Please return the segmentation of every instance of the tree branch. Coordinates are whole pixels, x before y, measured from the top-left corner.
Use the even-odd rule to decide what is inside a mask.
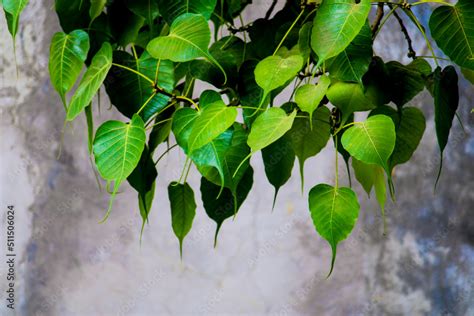
[[[408,52],[407,56],[410,58],[415,59],[416,57],[416,53],[412,45],[412,41],[407,29],[404,24],[403,21],[396,11],[394,11],[393,14],[399,23],[401,28],[401,30],[404,35],[408,45]],[[389,6],[392,8],[392,7],[390,4]]]
[[[384,4],[379,2],[377,10],[376,17],[372,26],[372,35],[373,39],[375,35],[376,34],[379,27],[382,19],[384,15]]]

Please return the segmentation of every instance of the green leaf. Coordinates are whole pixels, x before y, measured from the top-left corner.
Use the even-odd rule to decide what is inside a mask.
[[[90,104],[94,96],[99,90],[108,72],[112,65],[112,46],[108,43],[104,43],[92,60],[91,64],[85,73],[77,89],[71,99],[67,112],[67,120],[70,121],[74,120],[88,104]]]
[[[97,18],[102,12],[104,9],[107,2],[107,0],[90,0],[91,5],[89,10],[89,14],[91,19],[91,22]]]
[[[466,79],[472,84],[474,84],[474,70],[473,70],[466,68],[461,68],[461,71],[465,79]]]
[[[8,29],[14,41],[17,33],[20,15],[23,10],[26,6],[30,0],[3,0],[3,7],[5,14],[7,22]]]
[[[459,104],[459,98],[458,77],[455,68],[452,66],[448,66],[442,70],[439,66],[434,72],[433,77],[434,82],[433,91],[435,110],[435,126],[437,138],[440,150],[440,166],[438,176],[436,182],[437,183],[441,174],[443,159],[443,152],[447,144],[453,120]]]
[[[140,159],[145,143],[146,138],[144,124],[141,118],[136,114],[128,124],[118,121],[108,121],[102,124],[97,131],[94,141],[93,150],[97,167],[101,175],[105,180],[114,181],[120,181],[125,179],[130,175],[137,165]]]
[[[319,105],[323,99],[331,83],[331,81],[326,75],[321,76],[317,85],[307,84],[300,87],[296,90],[295,95],[295,101],[300,109],[304,112],[308,113],[310,122],[312,122],[313,113]]]
[[[470,0],[458,0],[455,6],[441,6],[434,10],[429,21],[429,27],[433,38],[444,53],[459,66],[474,70],[474,2]]]
[[[110,27],[115,40],[119,46],[124,47],[131,43],[136,43],[140,30],[145,23],[145,19],[142,17],[132,12],[128,7],[124,5],[123,1],[113,1],[107,8],[108,23]]]
[[[237,109],[234,107],[227,107],[222,100],[220,100],[202,108],[194,122],[192,129],[189,136],[188,144],[190,153],[197,149],[198,149],[207,144],[229,128],[234,123],[237,116]]]
[[[89,37],[87,33],[81,30],[76,30],[68,34],[59,32],[54,35],[51,41],[49,63],[49,71],[52,84],[55,89],[59,94],[64,105],[66,106],[66,95],[72,88],[80,74],[84,63],[87,58],[87,54],[89,50]]]
[[[85,29],[89,27],[90,21],[90,17],[89,13],[90,7],[90,0],[55,0],[55,10],[58,16],[60,23],[61,27],[64,32],[68,33],[73,31],[77,29]]]
[[[125,2],[128,9],[137,15],[145,19],[147,23],[150,28],[151,33],[153,34],[154,26],[154,21],[159,15],[158,5],[155,0],[126,0]]]
[[[328,278],[332,273],[336,257],[338,243],[346,238],[351,232],[357,220],[360,208],[356,195],[350,188],[336,188],[326,184],[319,184],[311,189],[309,196],[309,206],[312,219],[315,227],[317,231],[324,239],[328,241],[332,249],[332,255],[331,266]]]
[[[233,194],[230,189],[226,188],[221,192],[219,186],[211,182],[204,177],[201,178],[201,184],[200,188],[202,197],[203,205],[208,216],[217,223],[214,241],[214,248],[217,244],[217,237],[223,222],[227,219],[235,215],[247,197],[253,185],[253,169],[249,166],[237,187],[236,194]]]
[[[371,29],[368,23],[365,23],[358,35],[354,39],[342,52],[335,57],[327,61],[327,69],[332,78],[343,81],[347,81],[362,82],[363,75],[368,71],[370,63],[372,59],[373,52],[372,47],[372,34]]]
[[[111,102],[121,113],[130,118],[148,101],[148,103],[140,114],[146,123],[152,116],[161,111],[166,107],[170,99],[169,96],[160,93],[156,94],[153,98],[149,99],[155,92],[153,87],[148,80],[134,73],[113,65],[105,81],[106,90]],[[113,57],[115,63],[128,67],[139,72],[153,81],[157,82],[158,86],[168,93],[172,93],[175,85],[174,72],[174,66],[172,62],[167,60],[158,60],[152,57],[145,51],[138,60],[126,52],[119,51],[115,51]]]
[[[288,181],[291,176],[292,171],[295,159],[295,154],[289,137],[285,135],[262,150],[262,156],[264,164],[266,176],[270,183],[274,186],[275,190],[273,204],[274,208],[279,189]]]
[[[396,138],[395,127],[393,122],[388,116],[382,115],[370,116],[365,122],[358,122],[345,132],[341,140],[343,147],[354,157],[359,160],[368,164],[376,164],[384,168],[388,175],[390,171],[388,164],[388,160],[394,150]]]
[[[318,9],[317,14],[314,20],[312,32],[311,45],[313,49],[319,58],[318,63],[318,68],[326,60],[332,57],[339,55],[354,39],[360,32],[368,17],[371,5],[370,0],[362,0],[358,2],[353,0],[325,0]]]
[[[241,66],[239,70],[238,92],[242,106],[247,107],[253,107],[256,109],[258,106],[257,102],[263,98],[264,92],[262,88],[256,83],[254,73],[256,67],[259,61],[253,60],[246,60]],[[250,127],[257,116],[251,116],[255,110],[253,109],[243,109],[244,117],[244,122]],[[268,95],[266,99],[262,104],[262,107],[266,107],[270,99],[270,95]]]
[[[172,130],[178,144],[183,150],[186,154],[190,154],[190,151],[188,149],[188,144],[189,138],[194,122],[197,118],[198,114],[196,110],[189,108],[181,108],[175,112],[173,116],[172,125]]]
[[[288,134],[293,149],[299,161],[301,180],[302,192],[304,187],[304,164],[307,159],[316,155],[326,146],[330,136],[330,129],[329,118],[330,114],[328,108],[324,107],[319,107],[314,113],[312,120],[312,125],[310,124],[309,117],[299,117],[294,120],[293,125]]]
[[[298,55],[293,55],[283,59],[281,56],[270,56],[260,61],[257,65],[254,72],[256,82],[263,90],[263,96],[261,99],[260,106],[262,105],[268,94],[272,91],[285,85],[295,77],[302,67],[304,62],[302,57]]]
[[[190,230],[195,216],[196,206],[193,189],[187,183],[183,184],[172,182],[168,187],[168,193],[171,209],[172,228],[179,241],[180,255],[182,258],[182,248],[183,240]]]
[[[306,22],[301,28],[299,32],[299,34],[298,47],[301,55],[306,62],[311,55],[311,39],[312,27],[313,23],[311,22]]]
[[[94,125],[93,121],[92,104],[91,104],[86,107],[84,112],[85,112],[87,126],[88,138],[88,146],[89,154],[92,154],[93,145],[94,137]]]
[[[170,24],[177,18],[184,14],[189,13],[193,13],[202,15],[206,20],[209,20],[213,11],[216,6],[217,0],[175,0],[171,1],[167,0],[158,0],[158,6],[159,6],[161,15],[163,16],[168,24]]]
[[[431,72],[431,67],[426,60],[420,58],[405,66],[395,61],[387,62],[386,67],[389,75],[390,95],[391,99],[399,108],[411,100],[424,89],[427,75]]]
[[[297,113],[294,111],[288,116],[282,108],[269,108],[257,117],[252,126],[247,142],[251,149],[251,152],[254,153],[273,143],[285,134],[292,126]]]
[[[363,87],[357,83],[341,82],[337,82],[331,85],[327,92],[327,97],[332,104],[342,111],[342,118],[341,123],[344,124],[352,113],[359,111],[366,111],[375,108],[375,106],[371,101],[364,93]]]
[[[382,106],[372,111],[370,115],[376,115],[381,114],[389,116],[394,123],[396,130],[396,141],[394,150],[389,160],[390,171],[397,165],[407,162],[412,156],[419,144],[424,133],[426,125],[424,114],[419,109],[412,107],[406,107],[398,111],[388,106]]]

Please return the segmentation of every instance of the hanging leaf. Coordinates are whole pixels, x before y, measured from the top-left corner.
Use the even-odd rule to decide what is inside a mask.
[[[124,5],[124,1],[123,0],[119,1],[113,1],[107,8],[107,12],[108,22],[113,36],[118,45],[125,48],[128,44],[135,43],[138,37],[140,29],[142,28],[145,23],[145,19],[142,17],[132,12],[128,7]]]
[[[203,202],[203,205],[208,216],[217,223],[214,241],[214,247],[216,247],[218,234],[223,222],[227,219],[235,215],[247,197],[253,185],[253,170],[250,166],[246,171],[240,182],[238,184],[235,196],[233,194],[230,189],[226,188],[221,192],[219,186],[211,182],[204,177],[201,178],[201,194]],[[235,205],[235,200],[238,203]]]
[[[3,0],[3,7],[7,23],[8,29],[14,41],[15,41],[16,36],[18,29],[20,15],[23,10],[26,6],[30,0]]]
[[[306,62],[311,55],[311,39],[312,27],[313,23],[312,22],[308,22],[303,25],[299,31],[299,34],[298,47],[301,55]]]
[[[443,162],[443,152],[448,142],[450,130],[452,126],[452,122],[456,113],[459,103],[459,98],[458,77],[455,68],[452,66],[448,66],[442,70],[439,66],[434,72],[433,77],[434,84],[432,93],[434,98],[435,112],[435,125],[437,138],[440,150],[440,165],[436,183],[438,182],[441,173]]]
[[[360,207],[355,194],[350,188],[338,188],[325,184],[319,184],[311,189],[309,196],[309,206],[314,225],[317,231],[323,238],[329,242],[332,250],[332,254],[331,267],[328,276],[332,273],[336,257],[338,243],[346,238],[351,232],[357,220]]]
[[[270,56],[260,61],[257,65],[254,72],[256,82],[263,90],[263,95],[260,101],[260,107],[263,103],[270,92],[285,85],[294,78],[303,66],[304,61],[300,55],[293,55],[283,59],[281,56]]]
[[[264,164],[266,176],[270,183],[274,186],[275,190],[273,202],[273,208],[274,208],[279,189],[288,181],[291,176],[292,171],[295,159],[295,154],[293,150],[291,142],[288,136],[285,135],[262,150],[262,156]]]
[[[294,120],[293,125],[288,134],[293,150],[298,158],[301,178],[301,187],[303,192],[304,186],[304,164],[307,159],[316,155],[326,146],[330,136],[330,126],[329,119],[330,113],[327,107],[319,107],[314,113],[312,120],[312,125],[310,125],[309,117],[305,116],[299,117]]]
[[[282,108],[269,108],[257,117],[252,126],[247,142],[251,149],[251,152],[254,153],[273,143],[285,134],[292,126],[297,113],[294,111],[288,116]]]
[[[295,95],[295,101],[300,109],[304,112],[309,113],[309,118],[311,124],[312,120],[313,113],[319,105],[323,99],[331,83],[331,81],[326,75],[321,76],[317,85],[307,84],[300,87],[296,90]]]
[[[80,29],[85,29],[89,27],[90,21],[90,16],[89,12],[90,8],[90,0],[55,0],[55,10],[58,16],[60,23],[61,27],[65,33],[69,33],[75,30]],[[92,36],[91,41],[92,43]]]
[[[331,85],[327,92],[327,97],[332,104],[342,111],[342,116],[341,123],[344,125],[352,113],[359,111],[366,111],[375,108],[375,105],[371,103],[370,99],[364,94],[363,88],[360,84],[356,83],[342,82],[337,82]]]
[[[126,3],[127,8],[135,14],[145,19],[147,23],[150,28],[152,34],[153,34],[154,24],[154,20],[158,17],[159,13],[157,1],[153,0],[125,0],[125,5]]]
[[[107,0],[89,0],[91,4],[89,11],[90,19],[91,17],[91,22],[95,20],[103,11],[107,2]]]
[[[220,100],[204,107],[198,114],[190,133],[188,143],[189,147],[189,151],[191,154],[194,150],[198,149],[207,144],[226,130],[234,123],[237,116],[237,109],[234,107],[227,107],[222,100]]]
[[[168,193],[171,209],[172,228],[179,241],[180,255],[182,259],[182,250],[183,240],[190,230],[195,216],[196,206],[193,189],[187,183],[183,184],[172,182],[168,187]]]
[[[362,82],[362,76],[368,71],[370,63],[372,59],[373,52],[372,47],[372,33],[369,25],[367,21],[364,25],[359,33],[349,45],[339,54],[335,57],[327,61],[327,69],[332,78],[343,81],[347,81]]]
[[[90,65],[81,80],[77,89],[71,99],[66,118],[69,121],[73,121],[92,100],[94,96],[99,90],[108,72],[112,65],[112,46],[108,43],[104,43],[102,47],[92,60]]]
[[[324,0],[318,10],[313,25],[311,42],[311,46],[319,58],[318,63],[318,68],[326,60],[339,54],[349,45],[360,32],[368,17],[371,5],[370,0],[363,0],[359,1],[349,0]]]
[[[433,11],[429,21],[429,27],[433,38],[444,53],[460,66],[474,70],[474,3],[470,0],[458,0],[455,6],[447,5],[439,7]]]
[[[343,146],[352,156],[359,160],[368,164],[376,164],[384,168],[388,175],[390,171],[388,164],[388,160],[392,153],[395,146],[396,137],[394,124],[390,117],[383,115],[370,116],[365,122],[358,122],[345,132],[341,140]]]
[[[206,20],[209,20],[213,11],[216,6],[217,0],[175,0],[171,1],[167,0],[158,0],[158,6],[159,6],[161,15],[165,18],[166,22],[171,25],[174,20],[184,14],[189,13],[193,13],[202,15]]]
[[[194,122],[197,118],[198,114],[196,110],[189,108],[181,108],[177,110],[173,116],[172,125],[172,130],[178,144],[183,150],[185,154],[189,154],[190,152],[188,149],[188,142],[189,138]]]
[[[262,100],[264,93],[263,89],[256,83],[255,78],[254,72],[257,65],[259,61],[253,60],[246,60],[242,65],[239,70],[238,92],[242,106],[247,107],[252,107],[256,109],[247,109],[247,108],[243,110],[244,116],[244,122],[250,127],[257,116],[251,116],[258,107],[257,100]],[[262,104],[262,107],[266,107],[270,100],[270,96],[269,94]]]
[[[161,93],[156,93],[152,84],[141,76],[129,71],[113,65],[105,81],[106,91],[112,103],[121,113],[130,118],[148,101],[147,104],[140,114],[145,122],[149,120],[154,115],[164,109],[168,104],[170,97]],[[115,63],[128,67],[139,72],[153,81],[168,94],[172,93],[175,85],[174,72],[174,66],[172,62],[168,60],[158,60],[153,58],[145,51],[138,60],[126,52],[116,51],[113,56]]]
[[[89,50],[89,37],[87,33],[81,30],[76,30],[68,34],[59,32],[54,35],[51,42],[49,64],[49,71],[52,84],[55,89],[59,94],[65,106],[67,104],[65,96],[72,88],[80,74]]]

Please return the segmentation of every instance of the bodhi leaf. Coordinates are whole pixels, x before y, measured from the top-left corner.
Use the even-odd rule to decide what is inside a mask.
[[[337,82],[331,85],[327,92],[327,97],[332,104],[342,111],[342,118],[341,123],[345,124],[350,115],[358,111],[366,111],[374,108],[375,107],[370,100],[364,93],[363,87],[357,83],[341,82]]]
[[[99,90],[108,72],[112,65],[112,46],[108,43],[104,43],[92,60],[91,64],[85,73],[77,89],[71,99],[68,109],[66,119],[70,121],[74,120],[80,113],[92,100],[94,96]]]
[[[108,121],[102,124],[98,129],[95,136],[93,147],[94,156],[97,168],[101,176],[108,181],[115,181],[113,193],[109,204],[109,208],[103,220],[104,222],[110,213],[114,198],[122,181],[130,175],[136,167],[139,162],[145,145],[146,137],[144,124],[141,118],[136,114],[128,124],[118,121]]]
[[[189,136],[188,145],[189,152],[191,153],[195,150],[198,149],[207,144],[226,130],[234,123],[237,116],[237,109],[234,107],[227,107],[222,100],[218,101],[206,106],[199,111]]]
[[[455,68],[452,66],[448,66],[442,70],[439,66],[435,71],[433,75],[434,84],[432,93],[434,97],[435,109],[435,121],[436,133],[440,150],[440,166],[436,182],[437,183],[441,174],[443,159],[443,152],[447,144],[451,127],[452,127],[452,122],[459,104],[459,98],[458,77]]]
[[[161,14],[170,25],[175,19],[184,14],[189,13],[193,13],[202,15],[206,20],[209,20],[213,12],[216,5],[217,0],[175,0],[171,1],[167,0],[158,0],[158,5],[160,9]]]
[[[8,29],[14,41],[15,41],[16,35],[17,34],[20,15],[23,10],[26,6],[30,0],[3,0],[3,7],[5,15],[7,22]]]
[[[272,91],[283,86],[296,76],[302,67],[304,62],[302,57],[298,55],[293,55],[286,58],[279,56],[269,56],[258,63],[254,72],[256,82],[263,90],[263,95],[260,101],[259,107],[262,106],[268,94]]]
[[[313,25],[311,42],[311,46],[319,58],[317,66],[321,66],[324,61],[341,53],[354,39],[360,32],[368,17],[371,5],[370,0],[362,0],[358,2],[353,0],[324,0],[318,10]]]
[[[182,258],[182,250],[183,240],[190,230],[195,216],[196,206],[193,189],[187,183],[183,184],[172,182],[168,187],[168,193],[171,209],[172,228],[179,241],[180,255]]]
[[[304,164],[307,159],[316,155],[326,146],[330,136],[330,129],[329,118],[330,114],[328,108],[324,107],[319,107],[314,113],[312,120],[312,125],[310,125],[309,117],[299,117],[294,120],[293,125],[288,134],[293,150],[298,158],[301,178],[301,189],[304,190]]]
[[[194,122],[198,116],[198,114],[196,110],[189,108],[181,108],[175,112],[173,116],[172,125],[172,130],[178,144],[183,150],[186,154],[190,154],[190,151],[188,149],[188,144],[189,136],[191,132]]]
[[[310,59],[311,53],[311,37],[312,23],[310,22],[306,22],[301,28],[299,32],[298,48],[299,48],[300,53],[304,60],[308,60],[309,57]]]
[[[49,71],[52,84],[55,89],[59,94],[64,105],[66,106],[66,101],[65,96],[72,88],[80,74],[81,71],[89,50],[89,37],[87,33],[81,30],[76,30],[68,34],[59,32],[54,35],[51,42],[49,64]]]
[[[274,142],[284,135],[292,126],[297,113],[295,110],[288,116],[282,108],[269,108],[257,117],[252,126],[247,142],[251,149],[252,154],[266,147]]]
[[[55,0],[54,6],[60,22],[60,24],[64,32],[68,33],[73,31],[77,29],[84,29],[89,27],[90,21],[89,8],[90,10],[90,0]]]
[[[459,66],[474,70],[474,2],[470,0],[458,0],[455,6],[441,6],[434,10],[429,21],[429,27],[433,38],[444,53]]]
[[[91,24],[102,12],[107,2],[107,0],[90,0],[91,5],[89,10],[89,14],[91,19]]]
[[[331,267],[328,276],[332,273],[336,257],[337,249],[337,244],[348,236],[352,230],[357,220],[360,208],[356,195],[350,188],[339,188],[324,184],[319,184],[311,189],[309,196],[309,208],[314,225],[317,231],[323,238],[329,242],[332,250],[332,254]]]
[[[291,142],[288,136],[285,135],[273,143],[263,149],[262,150],[262,156],[264,164],[266,176],[270,183],[274,186],[275,190],[272,208],[274,208],[278,192],[281,186],[282,186],[288,181],[291,176],[292,171],[295,159],[295,154],[293,150]]]
[[[310,122],[312,128],[312,119],[313,113],[319,105],[323,99],[332,81],[325,75],[321,76],[317,85],[307,84],[300,87],[296,90],[295,95],[295,101],[300,109],[304,112],[308,113]]]
[[[180,16],[171,24],[170,33],[166,36],[161,36],[154,39],[146,46],[148,51],[155,59],[168,59],[175,62],[187,62],[202,57],[207,59],[220,69],[225,77],[224,84],[227,78],[224,70],[220,64],[211,55],[208,50],[211,38],[211,35],[208,23],[202,15],[188,13]]]
[[[365,122],[357,122],[343,134],[341,141],[344,148],[354,157],[359,160],[368,164],[376,164],[384,168],[388,175],[390,171],[388,164],[388,160],[392,153],[395,146],[396,136],[394,123],[388,116],[382,115],[370,116]]]
[[[365,23],[358,35],[354,39],[342,52],[335,57],[327,61],[327,68],[331,77],[338,80],[347,81],[362,82],[362,76],[368,71],[370,63],[371,62],[373,53],[372,48],[372,33],[369,24]]]
[[[227,219],[235,215],[247,197],[253,185],[253,169],[249,167],[240,181],[237,186],[236,195],[233,194],[230,189],[226,188],[220,193],[220,187],[217,185],[211,182],[204,177],[201,178],[201,184],[200,188],[204,207],[207,214],[217,224],[214,241],[214,247],[216,247],[218,234],[223,222]],[[236,200],[238,204],[234,204]]]

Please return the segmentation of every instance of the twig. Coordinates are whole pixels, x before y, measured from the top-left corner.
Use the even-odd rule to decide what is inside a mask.
[[[379,3],[378,6],[375,20],[372,27],[372,37],[374,38],[380,25],[380,23],[384,15],[384,5],[383,3]]]
[[[410,58],[415,59],[416,57],[416,53],[412,45],[412,41],[408,32],[403,22],[403,21],[396,11],[394,11],[393,14],[398,21],[400,25],[402,31],[408,44],[408,52],[407,56]],[[389,6],[392,8],[392,7],[390,4]]]
[[[264,20],[265,18],[265,20],[269,20],[270,17],[273,12],[274,9],[278,1],[279,0],[273,0],[272,4],[271,5],[266,13]]]

